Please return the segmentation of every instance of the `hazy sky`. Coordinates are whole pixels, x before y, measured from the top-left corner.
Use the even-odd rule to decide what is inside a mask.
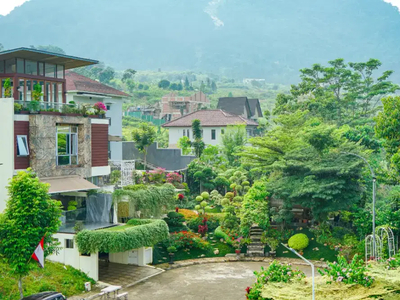
[[[0,0],[2,2],[0,6],[0,15],[6,15],[12,11],[16,6],[19,6],[25,2],[30,0]],[[400,0],[382,0],[389,3],[399,8],[399,12],[400,10]],[[214,3],[215,2],[220,2],[218,1],[213,0],[210,2]],[[325,0],[328,1],[330,0]]]

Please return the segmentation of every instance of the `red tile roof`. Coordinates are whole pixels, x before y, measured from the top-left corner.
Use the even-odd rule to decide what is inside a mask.
[[[164,124],[163,127],[188,127],[192,126],[192,121],[196,119],[200,120],[201,126],[206,127],[223,127],[229,125],[241,124],[246,123],[246,125],[254,126],[258,126],[258,123],[240,116],[228,113],[222,110],[200,110],[186,115],[177,119]]]
[[[130,97],[130,95],[101,83],[79,74],[71,71],[65,71],[66,83],[66,88],[67,92],[70,91],[76,91],[92,93],[110,95],[114,95],[124,97]]]

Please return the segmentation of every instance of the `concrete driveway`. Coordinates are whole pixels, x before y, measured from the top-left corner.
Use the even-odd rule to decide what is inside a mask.
[[[129,299],[136,300],[223,300],[245,300],[245,287],[252,285],[255,281],[255,277],[252,271],[259,271],[261,266],[267,267],[269,264],[262,262],[231,262],[229,263],[217,263],[189,266],[171,270],[165,272],[144,282],[125,290],[129,292]],[[302,266],[295,266],[299,269],[306,273],[307,277],[311,275],[311,271],[310,267]]]

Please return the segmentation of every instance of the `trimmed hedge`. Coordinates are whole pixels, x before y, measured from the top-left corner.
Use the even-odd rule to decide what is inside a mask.
[[[306,235],[302,233],[300,233],[293,235],[288,241],[288,245],[295,250],[301,251],[302,250],[306,248],[309,244],[309,239]]]
[[[143,220],[133,219],[128,221],[128,224],[133,226],[119,231],[95,230],[84,230],[79,232],[76,236],[76,240],[78,247],[80,253],[88,254],[91,253],[102,252],[109,253],[122,252],[143,247],[150,247],[159,242],[163,241],[169,236],[167,224],[162,220]]]
[[[221,238],[225,240],[228,245],[232,245],[232,241],[230,237],[224,232],[222,230],[220,226],[219,226],[215,229],[214,233],[214,237],[221,239],[219,238]]]

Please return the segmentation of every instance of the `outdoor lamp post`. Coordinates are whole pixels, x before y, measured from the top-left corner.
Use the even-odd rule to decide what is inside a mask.
[[[306,259],[292,248],[289,247],[282,243],[281,243],[283,246],[295,254],[302,259],[308,264],[311,266],[312,270],[312,300],[315,300],[315,284],[314,280],[315,276],[314,270],[315,268],[313,264],[308,260]]]
[[[375,221],[376,215],[375,211],[376,197],[376,176],[373,170],[373,169],[367,160],[363,157],[359,155],[352,153],[346,152],[342,152],[343,154],[355,156],[361,159],[366,163],[370,170],[372,176],[373,188],[373,202],[372,215],[373,219],[372,224],[372,230],[373,244],[372,255],[375,261],[376,259],[377,261],[376,253],[377,255],[376,246],[376,239],[375,226],[376,228]]]

